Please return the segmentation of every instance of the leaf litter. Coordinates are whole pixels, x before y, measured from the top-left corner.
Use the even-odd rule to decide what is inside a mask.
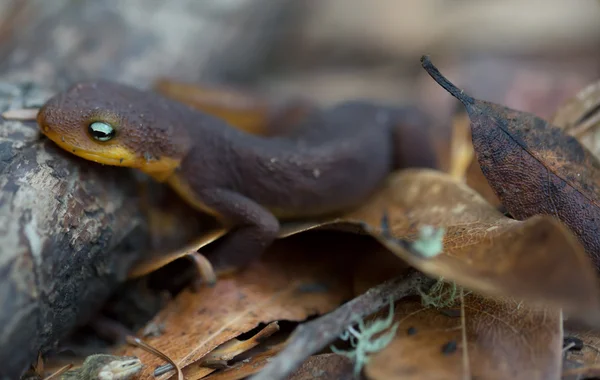
[[[470,290],[490,295],[515,297],[534,302],[548,303],[558,307],[563,307],[582,317],[588,317],[589,313],[598,311],[599,303],[595,269],[580,244],[570,231],[559,221],[549,216],[535,216],[523,221],[514,220],[503,215],[473,190],[445,173],[426,169],[407,169],[392,174],[383,188],[361,207],[343,216],[314,223],[288,225],[285,233],[289,235],[307,230],[329,228],[334,229],[361,228],[410,265],[434,278],[442,277]],[[416,242],[423,224],[444,229],[443,251],[435,257],[427,258],[407,249],[406,242]],[[387,215],[389,226],[382,225],[382,215]]]
[[[398,302],[393,321],[399,324],[398,332],[391,344],[372,356],[365,369],[366,376],[370,379],[457,379],[474,378],[497,379],[559,379],[562,337],[560,312],[556,310],[534,309],[512,299],[483,297],[472,293],[459,298],[452,308],[439,309],[425,306],[417,299],[407,302]]]
[[[459,89],[441,74],[427,57],[422,57],[422,65],[432,78],[453,96],[463,103],[470,117],[473,143],[480,166],[489,183],[513,217],[520,220],[541,214],[552,215],[567,225],[578,237],[595,264],[600,267],[600,191],[600,162],[579,141],[562,130],[531,114],[510,109],[500,105],[475,99]]]
[[[243,271],[232,276],[220,278],[214,287],[205,287],[196,292],[184,290],[160,313],[149,323],[160,322],[164,327],[164,333],[157,337],[150,337],[145,341],[163,352],[180,366],[187,378],[193,364],[224,343],[254,328],[260,323],[267,323],[280,320],[301,321],[312,315],[319,315],[334,309],[345,300],[351,298],[352,293],[351,280],[353,257],[362,253],[360,244],[345,242],[334,239],[318,238],[320,245],[316,246],[308,239],[291,239],[277,242],[262,258]],[[139,349],[126,347],[119,355],[131,355],[139,357],[149,369],[143,372],[140,379],[153,379],[153,369],[160,364],[157,360]],[[164,379],[172,377],[172,372],[157,378]],[[214,371],[210,369],[204,375]]]
[[[562,223],[538,210],[516,215],[519,220],[509,219],[464,183],[470,155],[467,145],[456,142],[454,156],[461,158],[448,175],[432,170],[403,170],[393,174],[379,192],[358,209],[335,218],[305,223],[283,225],[281,239],[302,233],[296,240],[280,240],[265,258],[240,274],[219,280],[214,289],[202,289],[199,294],[185,291],[156,318],[166,325],[165,333],[153,342],[186,370],[195,369],[194,378],[236,379],[256,373],[255,379],[276,379],[294,375],[295,370],[317,358],[339,362],[340,355],[317,353],[355,323],[357,316],[372,321],[387,303],[384,295],[395,294],[394,323],[400,323],[389,345],[370,355],[363,373],[369,378],[389,378],[403,372],[408,378],[420,378],[416,374],[430,378],[462,378],[466,375],[484,375],[488,378],[559,378],[562,331],[561,306],[578,317],[598,310],[598,297],[594,268],[580,243]],[[321,241],[312,240],[304,232],[321,228],[369,234],[405,262],[422,272],[399,277],[374,287],[338,308],[339,304],[350,297],[347,276],[358,269],[349,264],[360,262],[357,247],[343,243],[352,238],[338,236],[336,244],[323,246]],[[489,124],[510,129],[515,120],[537,131],[539,136],[533,142],[536,150],[548,134],[553,139],[547,148],[520,153],[551,160],[543,163],[547,176],[558,170],[588,165],[590,158],[585,152],[579,166],[573,160],[580,147],[540,119],[495,105],[493,117],[472,110],[482,103],[462,94],[478,127]],[[286,319],[301,321],[312,315],[323,315],[313,321],[302,323],[287,340],[221,371],[214,370],[245,349],[235,337],[261,324]],[[425,307],[416,297],[434,282],[423,275],[442,279],[460,287],[460,309]],[[330,288],[320,296],[328,301],[294,300],[291,282],[298,288],[316,286],[324,273],[340,286],[332,294]],[[421,255],[414,246],[424,228],[444,232],[441,242],[442,251],[436,255]],[[491,163],[482,173],[490,179],[490,173],[519,169],[527,182],[544,170],[530,163],[525,167],[501,161]],[[497,180],[494,189],[512,214],[520,193],[513,188],[500,190]],[[294,270],[305,265],[305,282],[286,270],[290,263],[275,259],[275,252],[294,257]],[[490,138],[482,126],[473,136],[479,161]],[[566,182],[580,192],[590,189],[569,177]],[[263,282],[260,291],[248,291],[254,281]],[[532,143],[516,131],[517,143]],[[154,371],[156,362],[148,359],[143,361]],[[323,259],[325,252],[336,257],[332,262]],[[211,354],[224,360],[209,364]],[[149,370],[141,378],[153,378]],[[373,247],[363,247],[363,251],[374,252]],[[555,158],[551,154],[554,149],[560,152]],[[343,259],[337,254],[346,251]]]

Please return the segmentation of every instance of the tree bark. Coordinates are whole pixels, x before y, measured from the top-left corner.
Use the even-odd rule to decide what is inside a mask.
[[[35,122],[0,120],[0,379],[17,379],[36,358],[39,352],[47,352],[79,324],[88,320],[124,279],[132,263],[150,250],[175,248],[200,233],[202,225],[178,200],[169,212],[179,224],[160,236],[150,236],[150,227],[140,193],[140,179],[128,169],[103,166],[82,160],[61,150],[39,134]],[[240,2],[132,0],[127,2],[58,0],[50,2],[41,0],[17,0],[0,6],[0,111],[38,106],[54,92],[77,80],[101,77],[148,88],[158,76],[168,76],[189,82],[248,77],[257,69],[273,35],[270,31],[287,1],[249,0]],[[155,184],[149,184],[150,202],[156,208],[164,199],[165,189]]]

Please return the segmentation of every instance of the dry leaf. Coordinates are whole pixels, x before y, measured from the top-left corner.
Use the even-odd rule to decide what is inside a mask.
[[[471,136],[468,115],[460,113],[454,117],[452,125],[452,132],[450,152],[450,163],[449,174],[457,180],[464,180],[470,163],[474,157],[474,152],[471,140]]]
[[[470,120],[466,112],[460,112],[453,118],[450,164],[449,174],[458,180],[465,180],[468,186],[476,191],[491,204],[497,208],[501,206],[501,202],[491,187],[483,173],[475,156],[472,140],[470,126]]]
[[[322,354],[309,357],[296,371],[287,378],[287,380],[293,380],[316,379],[325,380],[332,379],[339,380],[346,379],[350,380],[354,379],[352,363],[347,358],[333,354]],[[202,380],[234,380],[243,379],[253,374],[257,373],[269,363],[271,359],[279,353],[285,344],[280,344],[273,347],[231,367],[210,375]]]
[[[600,125],[600,81],[588,85],[558,109],[553,118],[553,124],[565,129],[566,132],[574,136],[579,137],[585,134],[588,130],[596,128]]]
[[[166,96],[217,117],[240,129],[253,134],[268,135],[285,130],[304,118],[310,111],[314,109],[313,105],[299,99],[291,100],[278,104],[254,93],[245,92],[240,89],[212,86],[214,87],[195,85],[163,79],[155,83],[156,90]]]
[[[272,322],[260,331],[250,338],[245,340],[232,339],[224,343],[198,361],[193,365],[186,367],[185,377],[190,380],[195,379],[202,379],[218,369],[228,369],[228,362],[252,349],[262,343],[273,334],[280,330],[277,322]],[[154,372],[156,377],[168,371],[157,371]],[[173,367],[169,366],[167,370]]]
[[[520,303],[506,299],[490,299],[471,294],[464,296],[464,311],[465,319],[461,318],[461,305],[459,299],[456,306],[446,311],[423,307],[419,300],[398,302],[394,320],[400,323],[396,337],[387,347],[372,356],[365,369],[366,377],[374,380],[395,378],[408,379],[438,379],[442,380],[479,378],[486,379],[534,379],[547,380],[560,378],[560,362],[562,342],[562,322],[559,312],[546,310],[536,311]]]
[[[259,332],[252,337],[243,341],[236,339],[230,340],[211,352],[202,359],[203,364],[214,368],[225,367],[228,361],[232,360],[235,357],[255,347],[280,329],[277,322],[272,322]]]
[[[345,300],[351,297],[351,268],[355,257],[368,251],[368,245],[357,243],[355,239],[340,239],[330,234],[317,234],[311,237],[305,236],[276,242],[260,260],[233,276],[220,279],[213,288],[203,288],[197,293],[185,290],[154,319],[164,325],[164,332],[161,336],[147,338],[146,342],[168,355],[183,368],[185,374],[190,370],[186,367],[204,357],[218,346],[262,323],[280,320],[301,321],[312,315],[318,315],[332,310]],[[153,379],[152,372],[155,366],[163,363],[138,349],[126,348],[123,354],[138,356],[150,370],[145,371],[139,379]],[[160,376],[164,380],[173,374]]]
[[[262,370],[271,360],[274,357],[285,347],[285,342],[267,348],[267,349],[247,359],[221,371],[214,373],[202,379],[211,380],[234,380],[243,379]]]
[[[598,309],[599,298],[593,266],[575,237],[557,220],[549,216],[536,216],[524,221],[518,221],[506,217],[488,203],[472,189],[441,172],[424,170],[404,170],[391,175],[384,187],[360,208],[339,218],[320,222],[285,226],[283,233],[288,235],[313,228],[342,228],[362,226],[387,247],[411,265],[432,277],[441,277],[482,294],[522,298],[532,301],[548,302],[565,307],[581,316]],[[397,239],[412,241],[417,240],[420,226],[428,225],[445,228],[442,254],[428,259],[407,251],[401,240],[398,244],[386,237],[381,227],[381,215],[388,213],[391,233]]]
[[[376,312],[391,302],[410,296],[418,294],[420,289],[427,291],[434,281],[418,272],[412,270],[409,274],[389,280],[370,289],[366,292],[346,303],[332,312],[306,323],[299,325],[290,337],[286,346],[262,371],[254,376],[252,380],[280,380],[285,379],[295,371],[306,359],[322,350],[329,344],[335,340],[351,325],[357,322],[357,319],[363,319]]]
[[[500,200],[488,182],[487,179],[483,173],[476,158],[474,156],[467,169],[466,180],[467,185],[479,193],[485,200],[496,208],[499,209],[502,205]]]
[[[568,100],[557,112],[554,116],[552,123],[557,126],[562,128],[569,134],[574,136],[580,140],[596,157],[600,157],[600,81],[589,85],[583,89],[571,99]]]
[[[598,198],[600,191],[600,162],[573,137],[568,135],[562,130],[531,114],[514,110],[495,104],[474,99],[451,84],[425,56],[422,60],[423,66],[436,82],[463,103],[470,116],[474,148],[482,171],[508,211],[516,218],[522,220],[535,215],[546,214],[560,219],[577,235],[596,266],[600,269],[600,202]]]
[[[312,356],[305,361],[287,380],[310,380],[314,379],[325,380],[350,380],[354,379],[353,370],[353,366],[350,360],[342,356],[334,354],[323,354]]]

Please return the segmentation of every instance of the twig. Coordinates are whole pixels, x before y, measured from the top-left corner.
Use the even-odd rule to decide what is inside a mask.
[[[176,371],[178,380],[184,380],[184,377],[180,367],[168,356],[157,349],[140,340],[139,338],[132,336],[127,336],[126,339],[127,343],[131,344],[131,345],[139,347],[155,355],[171,364]]]
[[[390,303],[390,299],[397,300],[409,296],[418,294],[418,289],[430,287],[436,281],[427,277],[423,274],[415,271],[411,274],[390,280],[370,289],[365,293],[357,297],[330,313],[312,321],[298,326],[290,338],[289,342],[283,351],[268,365],[259,373],[250,379],[255,380],[276,380],[286,378],[304,362],[308,357],[324,348],[338,337],[350,326],[356,322],[356,318],[364,318],[374,313]]]
[[[56,371],[47,377],[46,377],[42,380],[48,380],[57,379],[58,377],[59,376],[63,374],[69,370],[73,367],[73,364],[67,364]]]

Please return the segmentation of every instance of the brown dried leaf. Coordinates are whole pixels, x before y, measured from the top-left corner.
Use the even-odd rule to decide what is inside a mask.
[[[600,157],[600,81],[589,85],[582,90],[560,108],[554,116],[552,123],[557,126],[562,128],[569,134],[579,139],[596,157]]]
[[[195,363],[187,367],[185,373],[186,379],[191,380],[204,378],[219,369],[227,369],[229,361],[242,354],[248,351],[262,343],[273,334],[280,330],[277,322],[272,322],[263,329],[249,339],[245,340],[232,339],[224,343]],[[153,373],[157,376],[167,372],[171,367],[170,365],[166,370],[156,371]],[[239,368],[238,365],[233,367]]]
[[[255,93],[245,92],[240,89],[204,85],[204,86],[195,85],[164,79],[160,79],[155,85],[156,90],[164,95],[224,120],[240,129],[253,134],[268,135],[278,132],[301,120],[313,109],[312,105],[304,101],[294,100],[285,101],[279,104]]]
[[[356,239],[341,239],[337,236],[318,234],[311,237],[293,238],[276,242],[260,260],[234,276],[221,278],[213,288],[203,288],[197,293],[185,290],[150,323],[160,322],[164,327],[164,332],[161,336],[147,338],[146,342],[165,353],[181,366],[186,374],[190,364],[197,362],[220,345],[253,328],[258,324],[279,320],[299,321],[332,310],[345,300],[351,297],[351,269],[354,258],[368,251],[368,245],[357,243]],[[136,355],[148,366],[139,379],[153,379],[152,370],[162,363],[139,349],[126,348],[120,355]],[[158,378],[165,379],[171,377],[170,373]]]
[[[286,226],[282,233],[288,235],[315,228],[363,228],[410,265],[431,276],[445,278],[469,289],[493,296],[506,296],[550,303],[564,307],[581,316],[598,309],[599,298],[593,266],[575,237],[557,220],[549,216],[536,216],[524,221],[507,218],[488,203],[472,189],[441,172],[430,170],[403,170],[390,176],[385,186],[360,208],[339,218],[320,222]],[[387,237],[381,226],[381,217],[385,212],[389,217],[390,231],[394,238],[409,241],[417,240],[420,226],[427,225],[445,228],[442,254],[428,259],[405,249],[405,245]]]
[[[352,362],[348,359],[342,356],[334,354],[323,354],[312,356],[305,361],[287,380],[310,380],[314,379],[327,380],[341,380],[345,379],[349,380],[354,379],[353,368]]]
[[[321,354],[310,357],[292,374],[285,380],[306,380],[311,379],[330,380],[341,380],[345,379],[350,380],[354,379],[353,374],[353,366],[350,360],[344,357],[334,354]],[[280,344],[256,355],[249,359],[204,378],[206,380],[234,380],[243,379],[258,372],[268,364],[272,358],[276,356],[284,346],[284,344]]]
[[[412,270],[409,274],[391,279],[372,288],[328,314],[299,325],[289,338],[286,346],[261,372],[254,376],[252,380],[273,380],[284,379],[298,369],[305,360],[324,349],[329,344],[336,340],[349,326],[355,323],[357,319],[364,319],[381,309],[391,302],[407,297],[417,295],[421,289],[425,292],[430,288],[434,281],[417,271]]]
[[[471,140],[471,136],[468,115],[461,113],[454,117],[452,125],[452,133],[450,151],[450,161],[449,174],[458,180],[462,180],[465,179],[469,165],[474,157],[474,152]]]
[[[277,322],[272,322],[254,336],[246,340],[232,339],[211,352],[202,359],[202,363],[207,366],[214,367],[225,367],[228,361],[232,360],[235,357],[255,347],[280,329]]]
[[[202,379],[208,380],[234,380],[243,379],[262,370],[271,360],[274,357],[285,347],[285,342],[270,347],[267,349],[247,359],[221,371],[212,374]]]
[[[558,311],[542,310],[537,311],[515,301],[507,299],[489,299],[472,294],[464,296],[464,309],[459,300],[453,309],[439,311],[433,308],[426,308],[418,301],[398,302],[394,320],[400,322],[396,337],[387,347],[372,356],[365,369],[367,377],[374,380],[395,378],[410,379],[442,379],[446,380],[472,378],[499,379],[559,379],[562,338],[562,320]]]
[[[596,265],[600,267],[600,191],[600,162],[573,137],[568,135],[562,130],[531,114],[510,109],[493,103],[481,101],[470,97],[447,80],[427,58],[422,57],[423,66],[436,82],[463,103],[470,116],[474,148],[482,171],[508,211],[516,218],[522,220],[538,214],[552,215],[565,223],[578,237]]]
[[[488,182],[480,167],[476,157],[473,157],[467,169],[466,180],[467,185],[476,191],[494,207],[499,208],[502,204],[500,200]]]
[[[499,207],[501,203],[494,191],[490,186],[479,165],[475,156],[471,135],[470,120],[466,112],[461,112],[454,117],[452,131],[453,129],[451,144],[450,168],[449,173],[455,178],[459,180],[465,180],[468,186],[472,188],[476,191],[495,207]]]
[[[600,123],[600,81],[588,85],[558,109],[553,118],[553,124],[565,129],[566,132],[574,136],[579,137],[583,135],[590,129],[597,128]]]

